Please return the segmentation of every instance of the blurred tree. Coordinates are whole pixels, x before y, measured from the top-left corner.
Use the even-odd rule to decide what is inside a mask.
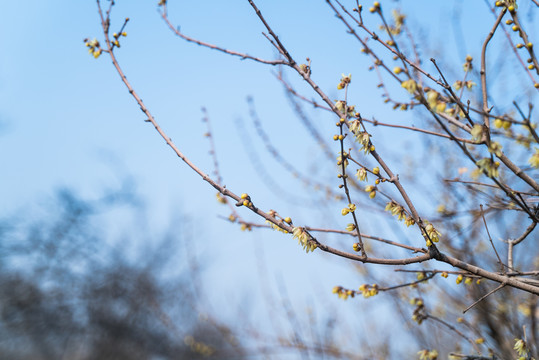
[[[166,236],[153,251],[140,251],[130,260],[124,248],[132,249],[151,242],[134,229],[127,231],[121,241],[108,238],[104,220],[120,207],[135,213],[140,206],[133,194],[121,193],[95,201],[85,201],[66,189],[58,192],[56,203],[48,205],[46,214],[34,219],[5,218],[0,227],[1,268],[0,277],[0,355],[4,359],[196,359],[211,356],[230,356],[241,359],[243,351],[236,340],[232,343],[222,330],[229,328],[216,321],[200,321],[197,316],[199,308],[193,301],[189,272],[171,279],[171,265],[177,266],[177,259],[181,254],[175,250],[182,239],[181,231],[174,229],[175,236]],[[151,244],[156,245],[153,235]]]

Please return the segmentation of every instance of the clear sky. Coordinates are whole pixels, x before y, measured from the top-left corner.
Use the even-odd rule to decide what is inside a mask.
[[[87,197],[99,196],[104,190],[117,187],[128,177],[135,180],[138,193],[147,201],[150,224],[159,230],[179,214],[187,214],[196,226],[192,240],[208,265],[208,277],[220,280],[208,284],[219,295],[208,301],[218,304],[224,297],[232,304],[242,296],[232,285],[243,282],[257,287],[256,264],[262,255],[271,271],[281,273],[291,294],[304,304],[313,296],[327,301],[336,300],[330,293],[334,284],[357,286],[343,260],[329,258],[319,252],[306,256],[291,237],[268,231],[243,232],[217,217],[228,216],[228,210],[215,202],[215,191],[182,163],[148,124],[121,82],[108,58],[104,56],[96,60],[88,54],[83,38],[102,38],[95,1],[3,1],[0,5],[0,165],[1,172],[0,217],[29,208],[46,200],[58,187],[67,186]],[[155,1],[118,0],[113,12],[112,32],[120,28],[124,16],[131,19],[116,54],[128,78],[163,128],[182,151],[209,174],[213,170],[200,107],[206,107],[211,118],[216,148],[225,184],[234,192],[251,194],[256,205],[266,210],[272,209],[312,226],[325,225],[333,221],[343,226],[338,203],[332,213],[312,211],[308,206],[292,203],[267,187],[246,153],[243,135],[238,130],[238,119],[245,123],[253,148],[267,172],[288,192],[307,199],[313,192],[296,182],[272,160],[254,133],[248,113],[247,96],[252,96],[266,130],[285,155],[304,172],[324,181],[337,181],[330,164],[321,165],[322,153],[293,114],[280,85],[273,74],[278,69],[217,53],[185,42],[174,36],[161,19]],[[336,86],[342,73],[353,74],[350,97],[364,116],[388,119],[396,114],[382,104],[375,74],[367,71],[369,63],[322,0],[258,1],[265,16],[298,61],[308,57],[312,58],[313,77],[335,100],[339,95]],[[260,32],[264,30],[246,1],[170,1],[170,18],[188,35],[235,50],[266,58],[275,58],[275,52]],[[442,46],[449,50],[439,63],[460,64],[468,50],[476,57],[481,38],[468,37],[468,32],[479,26],[487,33],[493,20],[482,1],[423,1],[421,6],[410,10],[410,21],[427,45],[420,50],[425,61],[440,54]],[[306,107],[306,112],[326,135],[329,143],[335,129],[332,117]],[[414,1],[381,1],[386,10],[399,6],[406,14]],[[443,38],[454,27],[454,14],[461,14],[462,34]],[[290,72],[286,74],[301,91],[308,89]],[[406,139],[394,138],[387,140],[404,146]]]

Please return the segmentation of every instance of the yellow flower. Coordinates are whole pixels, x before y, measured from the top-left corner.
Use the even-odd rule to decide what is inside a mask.
[[[425,230],[429,238],[432,242],[438,242],[441,235],[441,233],[435,229],[433,225],[427,222],[427,225],[425,226]]]
[[[407,90],[410,94],[414,94],[416,92],[417,88],[417,83],[412,79],[408,79],[410,80],[403,81],[400,86]]]
[[[405,221],[405,225],[408,227],[415,224],[415,220],[410,216],[407,216],[406,220]]]
[[[309,235],[305,230],[304,228],[300,227],[294,227],[293,230],[293,238],[297,238],[299,243],[307,253],[311,251],[314,251],[317,247],[315,241],[311,240]]]
[[[489,150],[490,153],[494,153],[497,156],[501,156],[502,152],[501,153],[502,146],[499,142],[493,141],[490,145],[488,150]]]
[[[341,152],[343,153],[339,153],[337,157],[337,165],[341,166],[343,163],[344,161],[344,165],[345,169],[348,165],[348,161],[347,158],[348,154],[345,152]]]
[[[528,161],[532,167],[537,168],[539,168],[539,148],[535,148],[535,153],[532,155]]]
[[[433,90],[429,90],[427,93],[427,102],[430,108],[433,110],[436,108],[438,101],[439,93]]]
[[[525,341],[521,339],[515,339],[514,351],[515,349],[519,355],[523,357],[527,357],[529,349],[528,351],[527,345]]]
[[[365,168],[359,168],[356,173],[356,177],[361,181],[366,181],[367,179],[367,172]]]
[[[220,203],[225,204],[227,203],[227,199],[221,195],[222,194],[218,192],[216,195],[217,201]]]
[[[475,124],[471,131],[472,139],[473,141],[480,142],[482,139],[483,133],[483,129],[482,125],[476,124]]]
[[[485,173],[488,177],[494,178],[499,176],[499,162],[494,161],[489,158],[484,158],[477,161],[476,164],[481,172]]]

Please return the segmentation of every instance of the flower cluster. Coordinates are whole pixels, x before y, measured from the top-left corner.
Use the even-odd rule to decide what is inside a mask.
[[[297,238],[299,243],[307,253],[310,252],[314,251],[317,247],[317,246],[316,242],[311,239],[309,234],[306,232],[304,228],[300,227],[294,227],[293,230],[293,238]]]
[[[337,165],[340,166],[344,163],[344,164],[345,169],[348,165],[348,161],[347,159],[348,155],[347,153],[343,151],[344,152],[339,152],[337,158]]]
[[[529,349],[528,348],[527,344],[524,340],[520,339],[515,339],[514,351],[515,349],[520,357],[518,360],[524,360],[528,358]]]
[[[84,40],[85,44],[89,49],[89,53],[95,57],[96,59],[101,55],[102,51],[99,42],[95,37],[93,40],[86,39]]]
[[[416,306],[415,308],[412,316],[412,320],[418,323],[419,325],[428,317],[426,311],[424,304],[423,299],[418,297],[419,298],[413,298],[410,300],[410,304]]]
[[[535,152],[528,161],[528,162],[531,166],[535,168],[539,168],[539,148],[535,148]]]
[[[496,118],[494,121],[494,127],[498,129],[502,128],[502,127],[506,130],[508,130],[512,125],[513,124],[509,121],[506,121],[499,118]]]
[[[342,209],[341,214],[344,216],[350,213],[350,212],[354,212],[356,209],[357,208],[355,204],[349,204],[348,207]]]
[[[431,89],[427,92],[427,96],[426,96],[429,107],[433,112],[442,113],[446,110],[447,103],[444,101],[442,99],[437,91]]]
[[[418,352],[419,358],[421,360],[437,360],[438,358],[438,352],[435,350],[422,350]]]
[[[432,246],[432,243],[438,242],[440,238],[441,234],[438,230],[436,230],[432,224],[425,220],[425,226],[424,231],[427,238],[426,241],[427,246]]]
[[[337,100],[335,103],[335,106],[337,110],[343,114],[345,114],[348,116],[354,116],[355,114],[355,105],[347,106],[346,107],[346,102],[341,100]]]
[[[335,295],[336,293],[340,299],[347,300],[348,297],[355,297],[355,291],[345,289],[339,286],[335,286],[332,291]]]
[[[359,287],[359,291],[362,293],[363,297],[368,298],[377,295],[379,291],[378,289],[378,285],[376,284],[371,285],[367,284],[363,284]]]
[[[126,31],[119,33],[121,34],[115,33],[113,35],[114,39],[111,43],[115,46],[119,48],[120,46],[119,39],[121,36],[126,37],[127,35]]]
[[[288,233],[288,231],[284,229],[283,229],[277,225],[272,222],[268,220],[266,220],[266,222],[273,230],[277,230],[286,234]]]
[[[407,90],[410,94],[414,94],[418,88],[418,85],[415,80],[411,79],[407,80],[406,80],[401,83],[401,87],[402,87]]]
[[[376,186],[370,185],[368,186],[366,186],[364,190],[369,193],[369,196],[372,200],[376,195]]]
[[[253,204],[249,195],[245,193],[242,193],[240,197],[241,199],[238,206],[242,206],[241,205],[248,207],[252,207],[253,205]]]
[[[217,192],[216,195],[217,201],[222,204],[226,204],[227,203],[227,199],[223,196],[222,195],[221,193]]]
[[[252,231],[252,226],[249,224],[245,223],[241,223],[240,229],[243,231]]]
[[[463,69],[466,73],[467,72],[471,71],[473,67],[472,64],[473,58],[469,55],[468,55],[465,60],[465,63],[463,65]]]
[[[498,142],[492,141],[494,142],[491,142],[488,149],[490,153],[492,153],[499,157],[500,156],[502,155],[502,145]]]
[[[388,202],[385,208],[385,211],[390,211],[393,216],[397,216],[399,221],[406,219],[406,213],[405,209],[394,201],[393,200],[389,202]]]
[[[338,90],[344,89],[349,83],[350,85],[351,79],[351,74],[346,75],[342,74],[340,82],[337,87]]]
[[[482,141],[483,135],[483,126],[478,124],[475,124],[471,130],[472,140],[478,143]]]
[[[496,161],[494,161],[490,158],[482,158],[476,162],[476,164],[480,171],[484,173],[489,177],[494,178],[499,176],[499,171],[498,169],[500,165],[500,163]]]
[[[465,88],[469,90],[471,90],[473,86],[477,85],[477,84],[470,80],[466,81],[457,80],[453,85],[453,87],[457,90],[461,90],[459,89]]]
[[[356,173],[356,177],[361,181],[367,181],[367,173],[366,168],[362,167],[363,168],[358,169]]]

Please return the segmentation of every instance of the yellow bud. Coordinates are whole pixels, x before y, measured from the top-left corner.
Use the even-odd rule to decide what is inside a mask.
[[[514,6],[512,5],[511,4],[508,8],[509,11],[512,12],[515,10]]]
[[[242,198],[240,199],[247,199],[248,198],[248,194],[244,193],[242,193],[240,197]]]
[[[369,196],[372,200],[376,195],[376,191],[373,191],[369,193]]]
[[[513,31],[518,31],[518,29],[519,29],[517,25],[513,25],[512,28]]]
[[[284,220],[286,223],[291,224],[292,222],[291,218],[290,217],[286,217]]]
[[[377,175],[381,172],[380,171],[379,167],[375,167],[375,169],[374,167],[372,171],[373,173],[373,174]]]
[[[403,71],[402,68],[397,66],[397,68],[396,66],[393,70],[395,74],[399,74]]]
[[[495,128],[499,128],[498,129],[502,127],[503,125],[503,120],[499,119],[495,119],[494,124]]]
[[[243,203],[244,206],[249,206],[249,201],[248,200],[244,200]]]

